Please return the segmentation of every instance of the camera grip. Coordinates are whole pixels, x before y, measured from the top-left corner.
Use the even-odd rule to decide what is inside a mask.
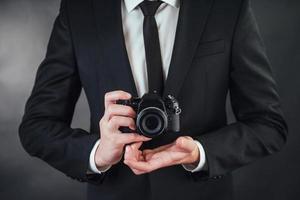
[[[123,133],[134,133],[135,131],[130,129],[129,127],[125,127],[123,126],[118,129]]]

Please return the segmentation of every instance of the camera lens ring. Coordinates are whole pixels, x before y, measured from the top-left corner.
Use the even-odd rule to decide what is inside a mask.
[[[168,125],[168,118],[165,112],[160,109],[156,107],[149,107],[144,109],[138,114],[137,119],[137,124],[138,128],[141,133],[142,134],[148,137],[156,137],[160,135],[167,129]],[[158,132],[156,133],[150,133],[150,131],[147,132],[143,126],[144,126],[146,125],[145,118],[146,115],[146,119],[150,117],[153,117],[154,115],[160,118],[159,125],[161,128],[157,128],[152,131],[153,132]]]

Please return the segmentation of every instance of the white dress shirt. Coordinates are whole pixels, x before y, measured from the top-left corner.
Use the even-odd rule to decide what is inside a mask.
[[[138,5],[144,0],[123,0],[121,8],[122,16],[124,39],[125,37],[126,48],[130,63],[132,72],[139,97],[148,92],[148,81],[145,51],[143,33],[143,24],[144,16]],[[165,81],[168,74],[169,67],[171,60],[175,38],[180,6],[180,0],[162,0],[163,2],[157,10],[155,17],[157,23],[159,36],[163,68],[163,74]],[[191,172],[196,172],[201,170],[204,168],[206,161],[205,152],[202,145],[197,141],[195,141],[199,149],[200,155],[200,160],[198,166],[182,165],[185,169]],[[99,140],[95,145],[90,155],[90,168],[93,173],[102,173],[108,170],[109,168],[99,170],[96,166],[94,158],[96,150],[99,144]]]

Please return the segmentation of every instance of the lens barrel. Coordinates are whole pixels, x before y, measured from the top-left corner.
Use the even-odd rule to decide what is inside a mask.
[[[166,113],[160,109],[156,107],[148,107],[143,110],[138,114],[136,123],[138,129],[140,133],[146,136],[151,138],[156,137],[160,135],[165,131],[168,126],[168,119]]]

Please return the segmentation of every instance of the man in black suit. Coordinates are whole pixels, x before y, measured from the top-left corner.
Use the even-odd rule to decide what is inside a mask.
[[[250,5],[250,0],[223,1],[219,0],[167,0],[160,2],[150,2],[123,0],[111,0],[103,2],[98,0],[62,0],[60,13],[56,20],[50,40],[46,57],[38,69],[34,88],[26,106],[24,117],[19,129],[21,141],[25,149],[33,156],[39,157],[68,176],[82,182],[88,182],[88,199],[118,200],[123,199],[233,199],[233,189],[231,172],[236,169],[280,150],[286,141],[287,127],[283,117],[274,79]],[[134,130],[136,113],[130,106],[116,105],[116,100],[142,96],[153,88],[164,97],[172,95],[177,99],[182,109],[180,125],[180,133],[168,132],[153,139],[133,133],[123,134],[119,129],[122,125]],[[75,105],[83,87],[91,110],[91,124],[89,134],[86,130],[70,128]],[[238,122],[227,125],[225,106],[228,90],[230,94],[233,110]]]

